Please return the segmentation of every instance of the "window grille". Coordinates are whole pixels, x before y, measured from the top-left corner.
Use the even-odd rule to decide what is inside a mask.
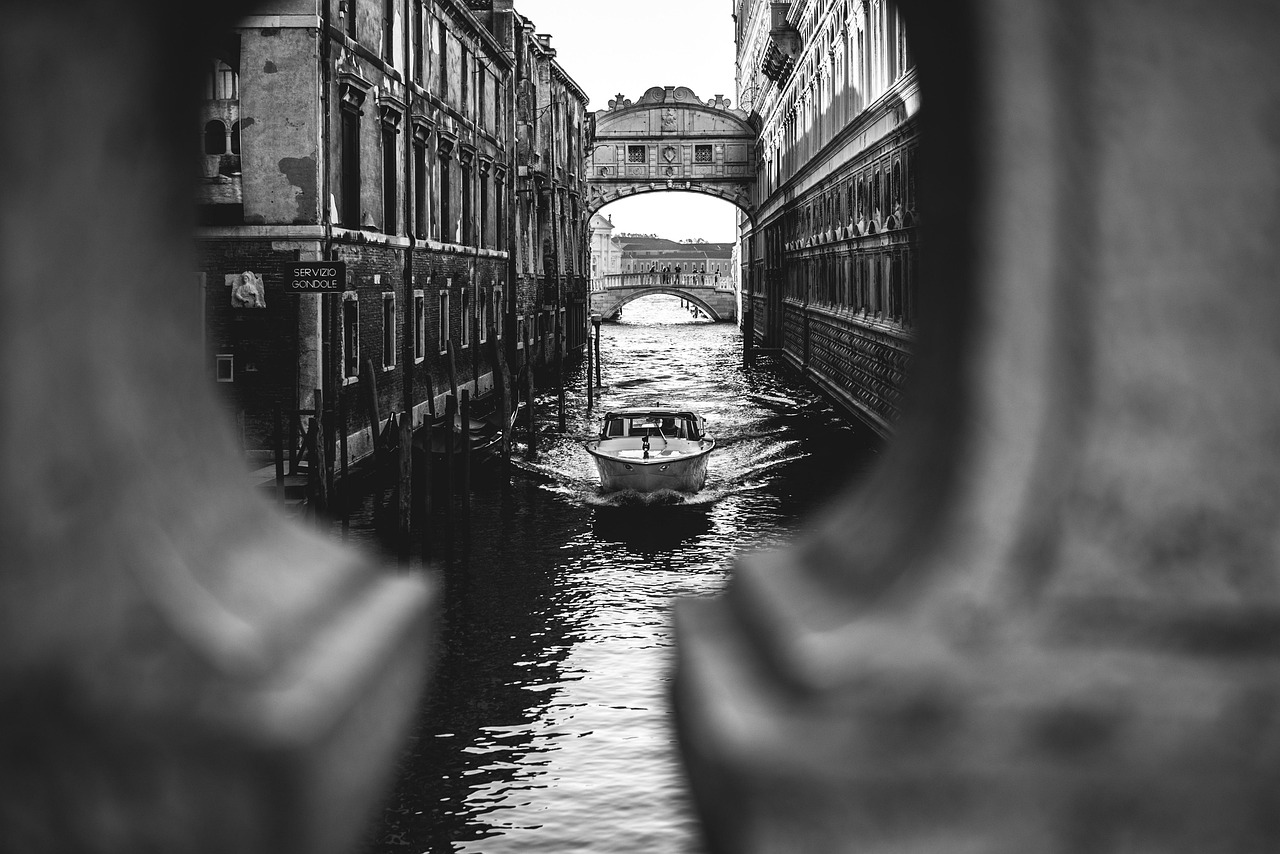
[[[694,163],[713,163],[713,147],[710,145],[696,145]]]
[[[647,162],[647,155],[646,146],[640,145],[629,145],[627,148],[627,163],[640,163],[642,164]]]

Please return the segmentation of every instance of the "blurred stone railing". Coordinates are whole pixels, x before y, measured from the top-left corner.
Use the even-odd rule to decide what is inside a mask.
[[[54,2],[12,11],[0,36],[0,62],[12,90],[23,92],[22,131],[9,135],[2,161],[4,344],[11,368],[3,378],[0,527],[0,851],[121,854],[140,851],[332,854],[351,851],[386,790],[422,691],[435,629],[433,584],[421,571],[389,569],[284,516],[251,489],[225,413],[215,403],[204,358],[193,246],[193,121],[200,77],[212,44],[192,43],[192,34],[225,32],[250,4],[185,4],[180,16],[167,4],[134,1],[102,9],[90,3]]]
[[[1246,0],[1178,2],[1029,0],[901,1],[922,90],[920,184],[929,239],[921,254],[920,324],[907,409],[878,469],[814,521],[814,532],[788,548],[741,558],[723,596],[678,602],[675,706],[682,752],[713,854],[1186,852],[1280,851],[1275,779],[1280,769],[1280,393],[1273,378],[1280,375],[1280,242],[1274,238],[1280,205],[1280,6]]]

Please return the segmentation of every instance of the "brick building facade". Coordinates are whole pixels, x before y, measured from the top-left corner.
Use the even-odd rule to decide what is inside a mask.
[[[417,425],[455,384],[482,401],[527,364],[539,372],[582,347],[586,333],[586,224],[581,205],[587,96],[557,63],[550,41],[505,0],[281,0],[228,32],[210,59],[198,135],[203,154],[197,197],[200,223],[196,236],[209,376],[240,423],[245,449],[269,449],[275,408],[287,414],[313,406],[314,390],[322,389],[327,406],[342,398],[350,449],[355,459],[372,451],[363,389],[371,367],[381,416],[412,408]],[[343,294],[287,294],[285,272],[293,261],[342,261],[347,273]],[[261,297],[237,299],[245,283]]]

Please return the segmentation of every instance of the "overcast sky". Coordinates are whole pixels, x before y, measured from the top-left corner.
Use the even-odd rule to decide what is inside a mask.
[[[588,94],[590,111],[606,109],[618,93],[633,101],[653,86],[686,86],[705,101],[719,94],[734,99],[734,36],[731,0],[647,0],[631,4],[582,0],[514,0],[517,11],[534,22],[538,32],[550,36],[559,62]],[[736,209],[727,202],[697,193],[654,192],[608,205],[601,213],[612,218],[618,232],[651,233],[674,239],[701,238],[722,243],[736,240]]]

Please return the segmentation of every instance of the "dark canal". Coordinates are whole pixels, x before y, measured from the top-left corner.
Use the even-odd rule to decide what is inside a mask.
[[[510,488],[478,475],[470,515],[469,535],[456,525],[451,550],[436,534],[445,591],[443,646],[426,702],[384,811],[370,831],[366,854],[594,852],[657,854],[699,851],[696,826],[683,783],[668,700],[673,654],[670,607],[674,598],[714,595],[723,588],[736,555],[785,543],[799,532],[821,502],[874,464],[880,449],[873,433],[848,423],[790,373],[763,360],[749,369],[741,365],[741,334],[733,324],[695,322],[673,297],[654,297],[627,306],[622,322],[602,326],[602,393],[593,413],[586,412],[583,365],[570,374],[565,435],[557,433],[557,395],[548,392],[537,403],[541,434],[536,461],[518,445]],[[705,490],[674,505],[650,506],[599,494],[595,464],[582,447],[605,408],[657,401],[686,405],[704,415],[716,440]],[[366,495],[352,519],[349,537],[395,561],[377,506],[385,495]],[[446,523],[439,505],[437,530]]]

